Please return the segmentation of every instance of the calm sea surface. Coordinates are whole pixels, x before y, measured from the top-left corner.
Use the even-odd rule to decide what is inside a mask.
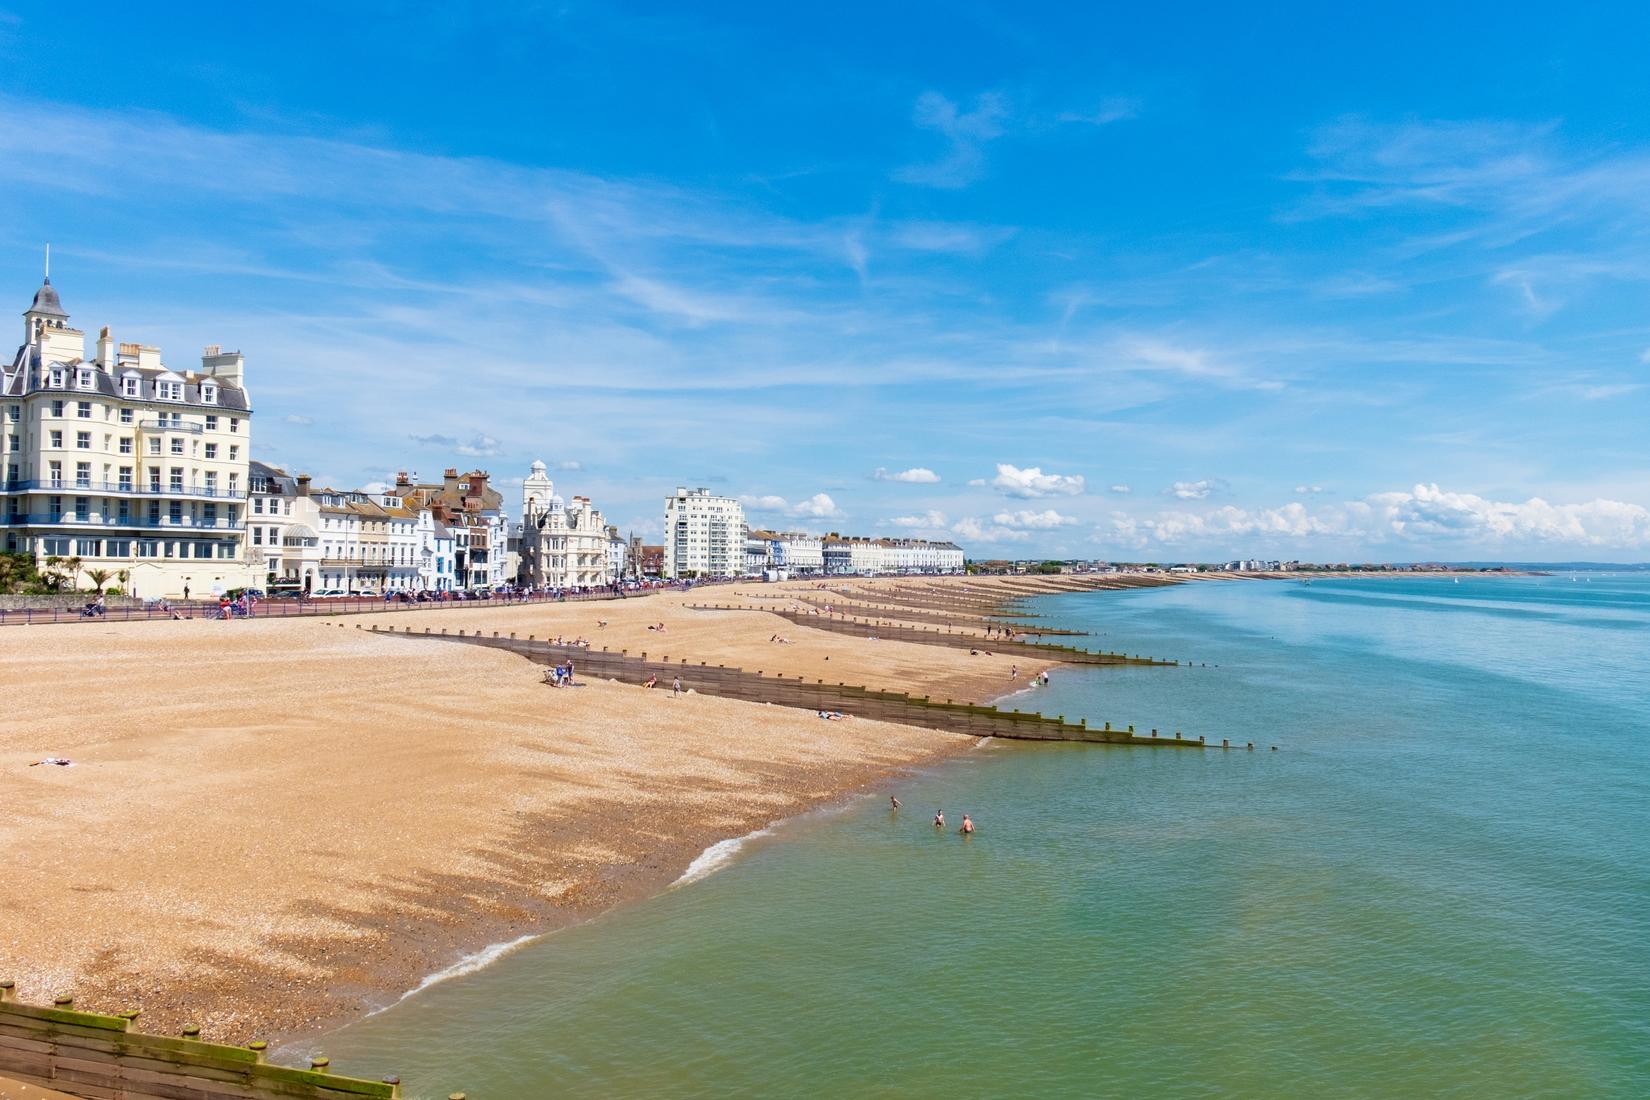
[[[1650,1094],[1650,575],[1233,583],[1044,598],[1031,606],[1050,621],[1095,632],[1087,644],[1208,663],[1191,669],[1072,669],[1012,706],[1258,744],[1255,753],[994,744],[898,784],[903,813],[877,798],[789,823],[747,844],[723,869],[637,906],[547,938],[327,1038],[334,1064],[351,1072],[400,1073],[412,1097],[693,1096],[1642,1097]],[[939,806],[954,826],[966,810],[979,826],[971,841],[927,823]]]

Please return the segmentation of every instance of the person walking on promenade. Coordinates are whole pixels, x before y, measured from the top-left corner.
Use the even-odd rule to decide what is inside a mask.
[[[1011,681],[1017,681],[1019,674],[1018,665],[1011,666],[1010,676],[1009,677]]]

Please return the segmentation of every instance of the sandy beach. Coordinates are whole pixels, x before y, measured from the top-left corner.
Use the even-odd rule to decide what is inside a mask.
[[[0,723],[0,857],[9,871],[0,911],[0,975],[17,980],[19,998],[42,1003],[67,993],[88,1010],[141,1010],[144,1029],[171,1031],[193,1022],[209,1037],[238,1042],[304,1035],[394,1000],[426,976],[489,944],[554,929],[664,888],[708,845],[857,792],[885,789],[901,770],[974,745],[973,738],[868,721],[823,722],[805,711],[599,682],[560,692],[541,685],[539,668],[510,653],[377,635],[358,628],[375,622],[589,639],[592,645],[887,688],[989,700],[1043,665],[949,648],[824,633],[763,612],[690,610],[705,600],[829,598],[844,606],[857,597],[805,586],[723,586],[614,602],[482,607],[291,620],[98,623],[6,628],[8,709]],[[972,594],[1046,591],[1045,585],[978,583]],[[72,767],[33,763],[47,757],[69,757]]]

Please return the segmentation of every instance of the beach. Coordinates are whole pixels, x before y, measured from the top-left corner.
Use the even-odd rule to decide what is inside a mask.
[[[822,805],[883,788],[903,771],[975,745],[970,737],[863,720],[824,722],[812,713],[694,694],[692,667],[702,662],[989,702],[1048,664],[953,648],[825,633],[763,612],[694,610],[687,605],[746,594],[857,605],[858,597],[795,584],[727,586],[608,602],[473,607],[294,620],[113,622],[6,628],[8,709],[0,723],[0,857],[9,871],[0,918],[0,975],[16,980],[19,999],[44,1004],[63,994],[88,1011],[141,1011],[140,1027],[165,1033],[194,1023],[208,1038],[236,1042],[304,1037],[393,1002],[431,975],[493,944],[551,931],[668,887],[706,847]],[[372,625],[562,636],[684,661],[685,696],[602,681],[559,692],[540,683],[541,668],[507,652],[369,633]],[[971,583],[970,600],[1057,589],[1058,584]],[[976,608],[957,621],[982,625]]]

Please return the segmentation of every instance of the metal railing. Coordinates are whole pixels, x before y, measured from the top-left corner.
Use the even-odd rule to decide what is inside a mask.
[[[233,521],[223,518],[209,521],[204,519],[197,520],[187,516],[174,519],[166,515],[158,518],[140,517],[80,517],[73,514],[24,514],[12,513],[4,517],[3,523],[7,526],[54,526],[77,527],[125,527],[151,529],[241,530],[244,524],[238,519]]]
[[[76,477],[36,479],[0,483],[0,490],[13,491],[88,492],[145,496],[177,495],[239,500],[247,498],[247,493],[241,490],[195,485],[185,486],[168,483],[164,486],[154,483],[92,481]]]

